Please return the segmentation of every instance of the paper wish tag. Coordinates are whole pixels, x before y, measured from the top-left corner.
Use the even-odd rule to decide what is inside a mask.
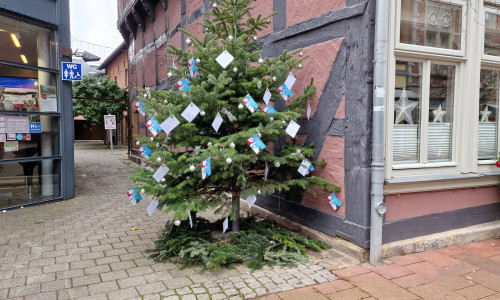
[[[162,131],[162,129],[160,125],[156,119],[152,118],[151,119],[147,121],[146,125],[147,127],[153,135],[153,136],[157,136],[160,131]]]
[[[285,84],[286,87],[291,91],[296,80],[296,79],[291,72],[290,72],[284,84]]]
[[[151,151],[148,146],[144,144],[138,150],[139,154],[146,159],[150,159],[149,158],[152,152]]]
[[[269,168],[268,167],[267,161],[266,164],[264,172],[264,180],[267,180]]]
[[[278,91],[279,93],[286,102],[291,96],[292,98],[293,94],[288,87],[284,84],[278,88]]]
[[[295,122],[291,120],[287,128],[286,129],[286,133],[290,135],[294,139],[297,133],[300,128],[300,125],[299,125]]]
[[[340,207],[342,206],[342,204],[338,199],[334,193],[332,193],[328,198],[329,203],[331,206],[335,211]]]
[[[134,106],[137,110],[142,116],[145,116],[145,107],[142,100],[138,100],[134,105]]]
[[[180,124],[180,123],[177,118],[173,115],[169,117],[160,125],[163,130],[168,134]]]
[[[228,228],[228,218],[227,216],[223,222],[223,233],[225,233]]]
[[[136,204],[142,200],[142,197],[139,192],[137,188],[135,186],[134,188],[128,191],[127,194],[128,197],[132,204],[136,205]]]
[[[265,93],[263,97],[263,99],[266,104],[267,105],[268,105],[270,100],[272,96],[272,95],[268,88],[267,88]]]
[[[184,78],[182,79],[176,83],[176,86],[180,89],[178,90],[190,92],[191,91],[190,88],[189,83],[190,85],[190,81],[191,80]]]
[[[248,93],[242,100],[244,105],[248,108],[251,113],[255,112],[259,107],[257,103],[254,100]]]
[[[223,119],[220,114],[221,113],[218,113],[212,124],[212,126],[217,133],[223,121]]]
[[[160,182],[163,177],[168,173],[169,169],[165,164],[162,164],[156,171],[153,175],[153,178],[158,182]]]
[[[273,114],[278,112],[270,105],[266,105],[268,106],[264,107],[263,112],[269,114]]]
[[[188,211],[188,215],[189,219],[190,227],[193,228],[193,222],[192,218],[191,213],[192,212]]]
[[[210,158],[208,158],[202,162],[201,163],[202,179],[206,179],[207,177],[211,175],[211,167]]]
[[[299,167],[298,171],[301,175],[305,176],[307,175],[314,170],[314,168],[311,163],[311,162],[306,159],[304,159]]]
[[[248,139],[247,142],[253,151],[257,154],[261,152],[261,151],[267,147],[265,145],[256,134],[254,136]]]
[[[234,59],[234,57],[226,50],[224,50],[216,59],[217,62],[225,69]]]
[[[147,208],[148,215],[151,217],[155,210],[158,206],[159,203],[157,202],[156,198],[157,197],[153,198],[151,202]]]
[[[257,199],[255,194],[248,196],[246,200],[249,208],[251,208],[253,206]]]
[[[188,64],[190,75],[192,78],[196,77],[196,76],[198,72],[196,65],[196,62],[194,57],[192,57],[188,62]]]
[[[192,101],[187,107],[181,114],[181,116],[185,118],[187,121],[191,123],[201,111],[198,106],[196,106]]]
[[[307,110],[306,115],[307,113],[307,118],[309,121],[311,114],[311,108],[309,104],[308,105]]]

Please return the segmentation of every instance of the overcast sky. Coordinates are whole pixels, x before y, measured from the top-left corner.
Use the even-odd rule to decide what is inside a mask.
[[[92,53],[101,57],[101,61],[107,57],[123,40],[117,28],[117,0],[70,0],[71,27],[72,43],[72,50],[87,51]],[[79,40],[90,43],[109,47],[114,49],[108,49],[78,41]]]

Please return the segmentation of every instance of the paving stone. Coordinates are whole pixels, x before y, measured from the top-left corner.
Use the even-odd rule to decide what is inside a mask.
[[[87,260],[91,259],[94,260],[96,259],[105,257],[105,256],[104,252],[91,252],[89,253],[81,254],[81,259],[83,260]]]
[[[66,254],[66,250],[59,250],[57,251],[43,252],[42,254],[42,258],[53,258],[61,256],[65,256]]]
[[[138,259],[134,259],[135,264],[138,266],[152,266],[156,264],[158,264],[151,259],[147,258],[140,258]]]
[[[411,275],[405,276],[397,278],[392,280],[392,282],[406,289],[407,288],[413,287],[427,283],[431,280],[427,278],[417,274],[413,274]]]
[[[51,265],[43,266],[43,274],[55,272],[65,271],[69,270],[69,263],[63,263],[61,264],[55,264]]]
[[[29,266],[30,268],[33,267],[50,265],[55,264],[55,258],[45,258],[43,259],[37,259],[29,261]]]
[[[148,266],[144,266],[140,267],[130,268],[126,269],[127,273],[131,276],[136,276],[148,274],[154,272],[152,268]]]
[[[69,255],[60,257],[56,257],[56,263],[59,264],[64,263],[68,263],[72,262],[81,261],[81,259],[80,255],[76,254],[74,255]]]
[[[29,284],[40,283],[50,281],[54,281],[56,278],[56,274],[54,273],[49,273],[47,274],[42,274],[38,275],[30,276],[26,278],[26,283]]]
[[[492,295],[496,294],[496,292],[481,285],[472,285],[474,286],[470,286],[463,289],[457,290],[455,292],[469,299],[479,299]]]
[[[15,298],[15,297],[19,297],[36,294],[39,294],[40,292],[41,285],[39,284],[32,284],[30,285],[24,285],[20,287],[13,287],[9,289],[9,292],[8,297]]]
[[[143,276],[138,276],[136,277],[130,277],[122,279],[117,280],[117,282],[121,289],[122,288],[133,287],[147,284],[147,283]]]
[[[485,287],[493,290],[497,292],[500,292],[500,285],[498,284],[500,281],[500,276],[497,275],[492,273],[487,272],[483,270],[479,270],[479,271],[468,273],[461,276],[465,278],[472,281],[476,283],[480,284]]]
[[[24,277],[22,278],[17,278],[1,280],[0,283],[0,289],[6,288],[10,288],[14,287],[23,286],[25,283],[25,279]]]
[[[133,261],[127,261],[123,262],[111,263],[110,266],[113,271],[117,271],[118,270],[135,268],[136,267]]]
[[[104,252],[107,257],[112,256],[114,256],[126,254],[129,252],[124,248],[121,248],[119,249],[105,250]]]
[[[103,282],[107,281],[120,279],[129,277],[125,270],[118,270],[120,271],[115,271],[104,273],[99,274]]]
[[[108,300],[107,295],[105,294],[96,294],[98,295],[93,295],[85,297],[80,298],[77,300]]]
[[[74,269],[83,268],[93,267],[97,265],[96,264],[94,260],[86,260],[82,261],[70,262],[70,269]]]
[[[87,275],[97,274],[101,273],[110,272],[111,270],[109,266],[110,265],[100,265],[98,266],[86,268],[84,270],[84,274]]]
[[[208,288],[208,293],[211,295],[218,293],[220,293],[223,291],[218,287],[210,287],[212,288]]]
[[[440,267],[444,267],[456,264],[461,264],[460,260],[453,258],[442,253],[438,251],[425,251],[427,252],[416,253],[416,255],[423,259],[432,263]]]
[[[131,260],[137,259],[144,258],[143,254],[139,252],[134,252],[136,253],[131,253],[123,254],[119,255],[120,260],[122,261]]]
[[[284,291],[286,291],[294,289],[294,287],[287,283],[284,283],[276,285],[278,286],[279,290]]]
[[[97,265],[109,264],[114,263],[120,262],[120,260],[118,256],[109,256],[107,257],[99,258],[95,259]],[[101,252],[97,252],[95,253],[99,253]]]
[[[468,299],[437,284],[431,282],[426,284],[410,288],[409,291],[416,295],[420,296],[424,299],[444,299],[463,300]]]
[[[212,300],[216,300],[227,299],[227,296],[226,295],[221,293],[216,293],[218,294],[212,294],[211,297]]]
[[[259,287],[261,288],[257,288],[254,290],[257,295],[260,296],[267,294],[267,290],[265,288]],[[233,293],[232,295],[234,295]]]
[[[176,294],[181,295],[189,294],[192,293],[191,289],[189,287],[185,287],[183,288],[177,289],[175,290]]]
[[[58,280],[54,281],[44,282],[41,284],[41,291],[43,292],[47,292],[61,290],[69,288],[71,288],[71,280],[69,279],[65,279],[63,280]]]
[[[174,278],[168,273],[170,272],[167,271],[164,271],[160,272],[156,272],[144,275],[143,277],[145,278],[148,283],[151,282],[163,281]]]
[[[415,296],[411,294],[407,291],[388,280],[375,273],[366,273],[368,274],[363,274],[349,278],[349,280],[360,288],[376,298],[383,299],[397,299],[401,300],[406,299],[415,299]]]
[[[172,289],[179,288],[191,285],[193,282],[187,277],[181,277],[177,278],[173,278],[168,280],[164,280],[163,282],[166,286],[167,288]]]
[[[57,300],[57,295],[55,291],[52,292],[40,293],[39,294],[29,295],[25,297],[25,300],[41,300],[39,299],[48,300]]]
[[[246,299],[251,299],[256,297],[258,295],[255,293],[248,293],[250,294],[245,294],[244,297]]]
[[[57,280],[62,279],[67,279],[84,276],[83,269],[75,269],[77,270],[72,270],[57,272],[56,273]]]
[[[207,294],[198,294],[200,295],[196,295],[197,299],[198,300],[209,300],[210,298],[211,297]]]
[[[365,292],[363,291],[358,288],[353,288],[345,290],[344,290],[328,295],[328,298],[332,300],[337,300],[356,299],[366,299],[370,296]],[[394,299],[396,298],[391,298]]]
[[[148,294],[157,293],[164,291],[166,289],[165,285],[161,282],[152,282],[154,283],[149,283],[142,285],[140,285],[136,286],[137,289],[140,295],[144,295]]]
[[[246,283],[242,281],[243,282],[237,282],[234,284],[236,288],[240,289],[246,287],[247,287]]]
[[[93,284],[101,282],[101,280],[99,276],[97,275],[87,275],[89,276],[84,276],[80,277],[72,278],[73,287],[75,287]]]
[[[165,298],[162,299],[164,300],[179,300],[180,298],[176,295],[171,295],[173,296],[169,296]]]
[[[197,300],[196,296],[192,294],[188,295],[181,296],[183,297],[180,299],[185,300]]]
[[[81,286],[83,287],[71,288],[57,291],[58,299],[59,300],[75,299],[76,298],[85,297],[89,295],[88,287],[86,286]]]
[[[224,293],[229,296],[235,295],[239,293],[238,292],[236,289],[232,288],[228,289],[224,289]]]

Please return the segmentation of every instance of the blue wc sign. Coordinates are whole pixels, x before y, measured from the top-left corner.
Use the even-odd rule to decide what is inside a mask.
[[[82,79],[82,68],[80,63],[66,62],[62,62],[62,67],[61,71],[62,77],[63,80],[74,81],[81,81]]]

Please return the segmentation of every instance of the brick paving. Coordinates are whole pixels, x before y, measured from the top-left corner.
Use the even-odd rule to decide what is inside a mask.
[[[494,240],[386,259],[383,266],[373,267],[367,263],[359,265],[355,259],[332,249],[313,255],[313,263],[292,268],[286,267],[265,268],[254,272],[243,266],[200,274],[200,268],[180,269],[172,263],[157,263],[148,258],[144,250],[152,248],[165,223],[172,216],[157,212],[150,218],[145,211],[151,199],[145,199],[136,206],[131,206],[125,195],[130,185],[127,179],[134,165],[128,160],[124,149],[114,149],[118,155],[109,156],[109,150],[91,143],[77,143],[75,151],[76,179],[76,197],[70,200],[11,211],[0,215],[2,234],[0,238],[0,299],[28,300],[33,299],[49,300],[74,299],[110,300],[117,299],[166,299],[170,300],[239,299],[259,298],[268,300],[319,299],[500,299],[500,240]],[[209,213],[203,217],[214,218]]]
[[[390,258],[385,260],[383,265],[374,267],[366,262],[360,265],[332,271],[338,278],[337,280],[305,287],[287,292],[281,292],[260,297],[259,300],[328,299],[388,299],[432,299],[440,300],[447,299],[454,300],[471,299],[500,300],[500,239],[496,239],[459,246]]]
[[[126,191],[131,187],[128,178],[135,165],[127,159],[126,150],[122,148],[115,149],[116,155],[109,155],[110,150],[94,143],[77,142],[75,148],[76,198],[69,200],[0,213],[0,221],[2,232],[0,239],[0,299],[93,299],[245,299],[331,281],[337,278],[323,266],[334,266],[341,267],[357,261],[332,249],[313,257],[316,263],[289,268],[282,267],[268,268],[253,273],[244,266],[200,274],[200,268],[180,269],[172,263],[156,263],[148,257],[144,250],[152,248],[165,223],[172,216],[156,212],[150,218],[145,211],[151,199],[146,199],[132,207],[126,197]],[[201,214],[205,217],[214,218],[211,214]]]

